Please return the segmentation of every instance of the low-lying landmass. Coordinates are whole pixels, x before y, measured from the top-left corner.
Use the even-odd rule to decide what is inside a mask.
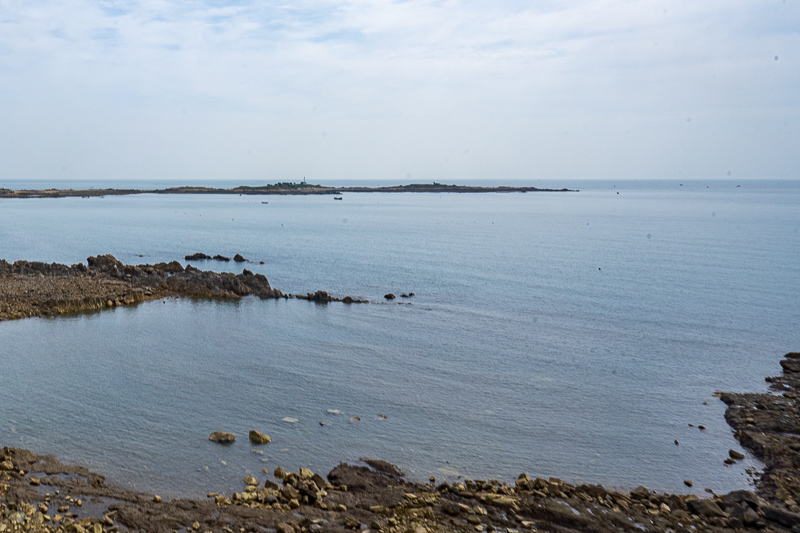
[[[160,189],[116,189],[112,188],[100,189],[67,189],[15,190],[0,188],[0,198],[26,198],[99,197],[117,195],[152,194],[218,194],[259,195],[341,195],[345,193],[373,193],[377,192],[388,193],[405,192],[428,193],[515,193],[538,192],[577,192],[569,189],[551,189],[532,187],[488,186],[475,186],[434,183],[412,184],[378,187],[335,187],[304,183],[281,182],[260,186],[239,186],[231,188],[219,188],[199,186],[185,186]]]
[[[112,487],[101,475],[26,450],[6,447],[0,455],[0,532],[39,531],[74,533],[113,533],[121,530],[165,533],[181,531],[233,533],[275,531],[279,533],[368,530],[392,533],[425,533],[441,531],[525,533],[529,531],[572,532],[723,532],[758,531],[787,533],[800,531],[797,465],[800,460],[800,410],[797,402],[800,391],[800,353],[789,353],[781,363],[784,370],[782,377],[768,378],[777,394],[719,394],[728,405],[726,416],[740,442],[767,465],[754,490],[738,490],[722,495],[710,493],[707,499],[692,495],[658,493],[641,486],[624,493],[598,485],[570,484],[556,478],[532,478],[523,473],[512,483],[492,479],[437,483],[434,477],[427,482],[407,481],[399,468],[384,461],[364,459],[362,465],[341,464],[324,476],[301,467],[299,472],[287,472],[281,467],[242,478],[242,491],[231,494],[209,493],[207,499],[163,499],[159,496]]]

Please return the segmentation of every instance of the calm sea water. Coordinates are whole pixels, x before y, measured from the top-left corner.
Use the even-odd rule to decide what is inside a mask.
[[[728,468],[722,464],[729,448],[739,448],[723,418],[724,408],[714,391],[765,391],[764,376],[779,374],[782,354],[800,348],[800,182],[638,182],[532,183],[539,186],[578,187],[579,193],[450,195],[410,194],[347,194],[342,202],[326,197],[148,196],[0,201],[0,258],[74,263],[107,252],[128,263],[170,261],[198,251],[243,256],[266,264],[245,264],[285,292],[325,291],[373,300],[371,305],[317,304],[301,301],[202,302],[172,299],[82,316],[0,322],[0,444],[26,447],[104,472],[113,483],[168,495],[203,496],[206,492],[240,490],[242,476],[266,468],[307,466],[324,473],[339,462],[374,456],[397,464],[415,478],[494,477],[511,481],[520,472],[631,488],[639,483],[658,490],[685,491],[684,478],[719,492],[747,486],[750,460]],[[212,430],[234,431],[238,442],[226,448],[206,440]],[[249,428],[268,433],[273,443],[257,448],[246,442]],[[385,304],[382,294],[411,292],[415,298]],[[241,266],[207,261],[196,267],[239,271]]]

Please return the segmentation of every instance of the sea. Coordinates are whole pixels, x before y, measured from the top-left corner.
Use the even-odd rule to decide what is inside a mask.
[[[767,391],[764,377],[780,374],[779,359],[800,345],[800,181],[739,180],[649,181],[520,180],[477,184],[571,188],[573,192],[450,194],[406,193],[344,193],[342,201],[323,196],[153,195],[0,200],[0,258],[73,264],[107,252],[132,265],[178,260],[193,252],[245,256],[249,263],[191,262],[204,270],[263,273],[280,291],[303,294],[318,290],[370,300],[370,304],[317,303],[301,300],[204,301],[172,298],[82,315],[0,322],[0,445],[26,448],[101,472],[111,484],[172,497],[205,497],[207,492],[240,492],[245,474],[268,478],[261,470],[310,468],[323,475],[340,462],[360,464],[365,457],[390,461],[415,480],[498,479],[512,483],[520,473],[625,489],[641,485],[659,491],[704,493],[705,487],[719,493],[750,486],[761,464],[750,455],[731,467],[722,464],[730,449],[742,451],[725,419],[718,391]],[[165,188],[186,182],[6,182],[0,188]],[[213,430],[234,432],[237,442],[226,447],[207,440]],[[256,446],[247,442],[252,428],[270,435],[272,443]],[[221,181],[193,184],[224,187],[262,183]],[[373,187],[401,183],[365,182]]]

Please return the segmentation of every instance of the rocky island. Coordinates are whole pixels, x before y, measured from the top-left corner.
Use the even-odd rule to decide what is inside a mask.
[[[15,190],[0,188],[0,198],[26,198],[101,197],[108,195],[159,194],[201,194],[276,195],[341,195],[345,193],[397,193],[402,192],[425,193],[516,193],[539,192],[578,192],[568,189],[545,189],[533,187],[519,187],[499,186],[487,187],[434,183],[426,184],[413,184],[379,187],[334,187],[305,183],[279,182],[260,186],[239,186],[231,188],[219,188],[199,186],[185,186],[151,190],[139,189],[56,189],[34,190]]]

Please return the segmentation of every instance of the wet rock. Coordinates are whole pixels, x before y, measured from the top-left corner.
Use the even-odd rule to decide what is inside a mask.
[[[201,252],[198,252],[193,254],[184,256],[186,257],[183,258],[187,261],[208,260],[212,259],[212,257],[206,254]]]
[[[687,480],[689,479],[685,480],[684,481],[683,483],[688,487],[692,487],[693,485],[693,484],[692,480]]]
[[[732,459],[737,460],[741,460],[745,458],[744,454],[732,449],[730,449],[729,452],[729,457]]]
[[[278,479],[283,479],[285,475],[285,471],[283,467],[281,466],[277,466],[273,472],[273,476]]]
[[[243,481],[244,484],[250,486],[258,486],[259,484],[256,478],[252,475],[247,474],[249,475],[244,476]]]
[[[234,255],[233,260],[236,262],[245,262],[248,260],[238,253]]]
[[[630,492],[630,497],[637,499],[645,499],[649,498],[650,494],[649,490],[642,486],[638,486]]]
[[[392,293],[388,293],[384,295],[384,298],[387,300],[393,300],[397,297]]]
[[[235,435],[231,433],[227,432],[219,431],[213,431],[209,436],[209,440],[222,444],[229,444],[235,442]]]
[[[249,439],[252,443],[257,444],[266,444],[271,442],[271,438],[267,435],[256,430],[249,430]]]
[[[220,254],[218,254],[214,256],[213,257],[214,260],[229,262],[231,259],[228,257],[224,256]]]

